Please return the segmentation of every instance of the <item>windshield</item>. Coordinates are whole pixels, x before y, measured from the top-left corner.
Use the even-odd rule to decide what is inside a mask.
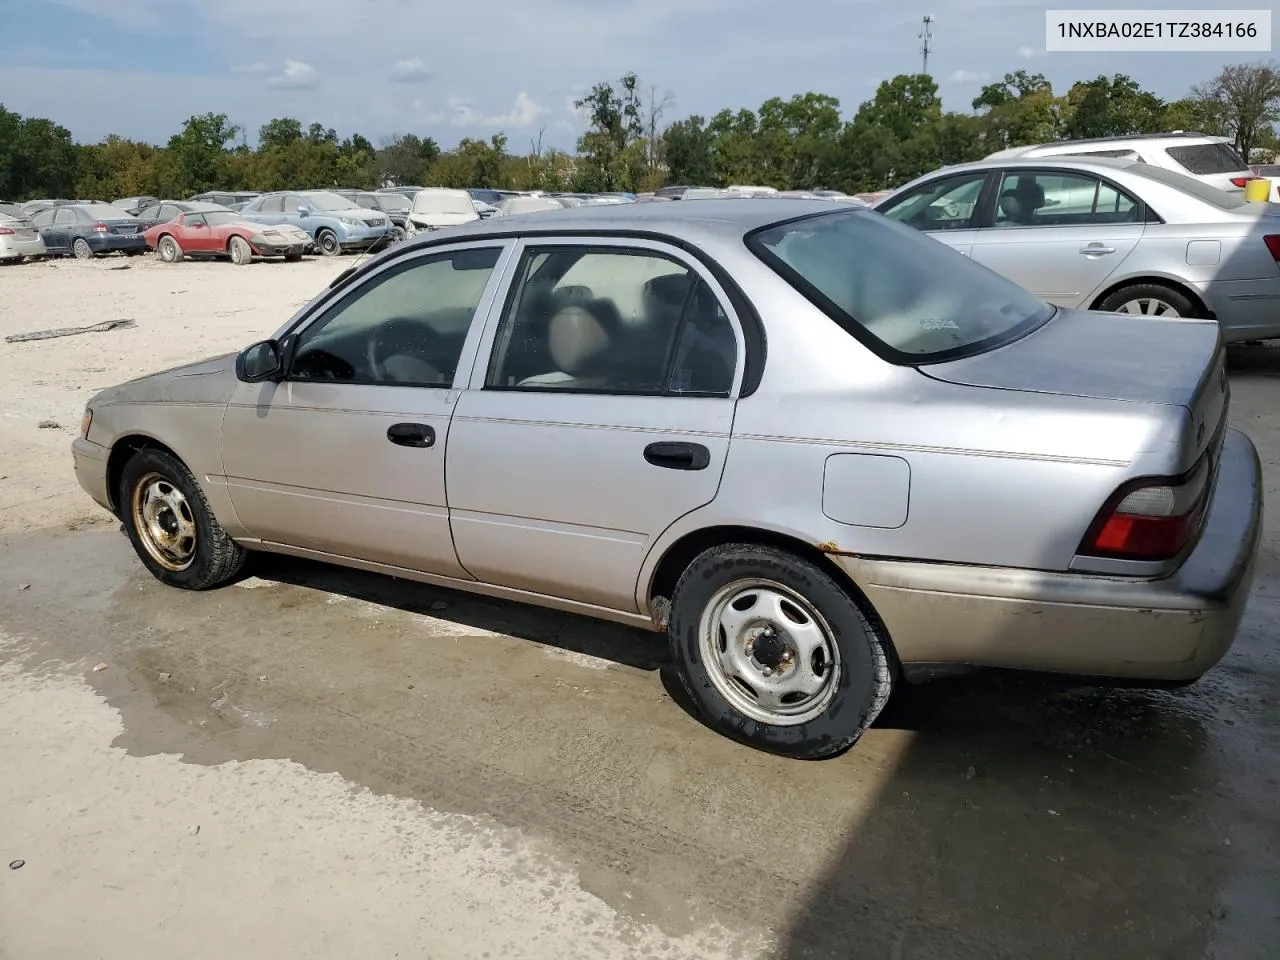
[[[202,215],[209,226],[245,225],[254,229],[261,229],[263,225],[246,220],[241,214],[233,211],[197,211]]]
[[[469,194],[464,191],[453,192],[449,191],[434,192],[425,190],[418,193],[415,199],[413,208],[415,213],[448,214],[469,214],[474,216],[475,211]]]
[[[349,210],[357,206],[354,201],[336,194],[325,191],[321,191],[303,195],[304,200],[315,209],[330,211],[338,211]]]
[[[1213,186],[1193,177],[1152,165],[1134,163],[1127,168],[1130,173],[1151,179],[1189,194],[1222,210],[1230,210],[1240,208],[1248,203],[1242,192],[1228,192]]]
[[[1003,277],[953,251],[941,241],[875,213],[856,209],[812,216],[758,230],[748,237],[748,246],[762,260],[846,330],[891,361],[903,363],[937,361],[1002,345],[1048,319],[1054,309]]]
[[[1180,165],[1193,174],[1205,175],[1242,172],[1248,167],[1245,162],[1230,145],[1219,142],[1212,143],[1184,145],[1168,147],[1165,152]]]
[[[395,193],[382,193],[375,196],[371,194],[369,196],[375,199],[375,201],[384,211],[397,212],[409,211],[411,204],[407,197],[401,194]]]

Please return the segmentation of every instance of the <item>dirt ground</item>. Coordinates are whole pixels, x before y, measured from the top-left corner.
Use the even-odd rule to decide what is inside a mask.
[[[761,755],[709,733],[680,706],[659,639],[613,626],[299,561],[272,559],[241,584],[202,595],[178,594],[146,576],[114,521],[85,498],[72,477],[69,449],[85,399],[103,385],[240,346],[268,333],[349,263],[164,265],[141,259],[28,265],[0,270],[0,335],[132,317],[135,329],[0,346],[0,958],[166,957],[665,958],[1275,958],[1280,940],[1280,428],[1280,349],[1243,348],[1233,355],[1233,419],[1261,448],[1270,500],[1261,567],[1238,644],[1202,682],[1176,693],[1095,689],[997,673],[953,677],[903,692],[855,751],[831,762],[801,763]]]

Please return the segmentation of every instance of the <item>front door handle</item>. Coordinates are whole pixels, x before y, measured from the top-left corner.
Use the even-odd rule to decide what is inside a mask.
[[[434,429],[428,425],[412,423],[398,423],[388,428],[387,433],[388,440],[397,445],[420,448],[433,447],[436,437]]]
[[[651,464],[669,469],[688,470],[702,470],[710,465],[710,451],[704,445],[681,442],[656,442],[648,445],[644,451],[644,458]]]
[[[1106,255],[1115,253],[1115,248],[1101,245],[1102,244],[1089,244],[1078,251],[1085,256],[1094,255]]]

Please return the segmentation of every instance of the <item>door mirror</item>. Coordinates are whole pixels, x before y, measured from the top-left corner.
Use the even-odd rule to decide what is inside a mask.
[[[306,218],[310,216],[311,212],[308,207],[299,207],[297,210],[297,215],[301,218]]]
[[[240,381],[250,383],[282,379],[284,371],[284,365],[282,353],[279,343],[273,340],[265,340],[249,346],[240,353],[236,361],[236,376]]]

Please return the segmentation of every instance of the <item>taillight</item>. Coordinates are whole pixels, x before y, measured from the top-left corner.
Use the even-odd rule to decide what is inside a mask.
[[[1252,180],[1257,178],[1251,177],[1233,177],[1229,180],[1234,186],[1243,188]]]
[[[1167,560],[1178,555],[1197,531],[1208,507],[1210,471],[1207,460],[1203,460],[1187,479],[1181,481],[1167,479],[1136,481],[1121,488],[1098,515],[1082,543],[1080,552],[1087,555],[1129,560],[1154,561]]]
[[[1263,238],[1266,246],[1269,252],[1276,261],[1280,263],[1280,235],[1267,235]]]
[[[109,232],[109,226],[105,223],[98,223],[93,226],[93,231],[96,233],[104,233]]]
[[[12,228],[5,226],[0,226],[0,235],[16,235],[16,231]]]

